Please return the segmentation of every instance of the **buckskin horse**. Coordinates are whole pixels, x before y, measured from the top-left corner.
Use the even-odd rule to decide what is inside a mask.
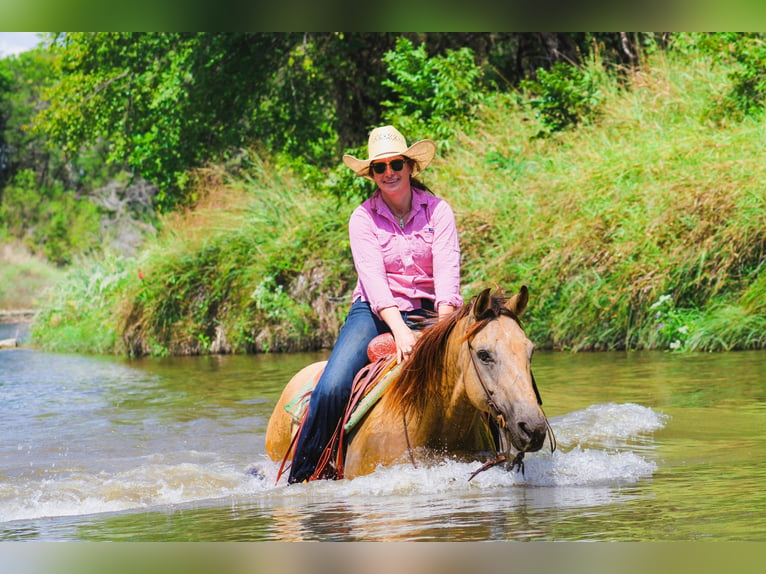
[[[335,477],[351,478],[370,473],[378,466],[410,461],[417,464],[415,459],[443,453],[475,457],[495,453],[496,457],[479,470],[501,463],[523,470],[524,453],[539,451],[550,434],[551,450],[555,449],[553,434],[541,406],[542,402],[531,371],[531,361],[534,345],[526,336],[518,320],[528,303],[528,289],[523,285],[518,292],[508,299],[487,289],[449,316],[424,329],[408,360],[397,366],[395,357],[389,358],[387,368],[383,369],[391,380],[381,395],[356,425],[342,436]],[[308,394],[326,362],[317,362],[299,371],[286,386],[269,420],[266,435],[266,452],[271,459],[284,465],[291,453],[299,425],[288,404],[295,404],[299,394]]]

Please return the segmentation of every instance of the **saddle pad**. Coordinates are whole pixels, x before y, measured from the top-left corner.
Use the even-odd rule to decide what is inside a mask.
[[[384,373],[369,389],[350,416],[348,421],[344,426],[344,431],[347,432],[354,428],[362,418],[379,399],[388,387],[394,375],[399,372],[401,365],[395,365]],[[312,391],[322,374],[323,370],[318,373],[314,379],[308,381],[293,398],[288,402],[283,407],[292,417],[296,424],[300,424],[308,407]]]
[[[351,414],[347,422],[344,426],[344,432],[350,432],[362,418],[379,399],[392,381],[399,372],[401,368],[401,364],[393,366],[385,371],[381,377],[372,385]]]
[[[308,381],[294,397],[283,406],[283,407],[292,417],[295,423],[300,423],[306,410],[307,409],[312,391],[323,371],[323,368],[319,373],[316,378]]]

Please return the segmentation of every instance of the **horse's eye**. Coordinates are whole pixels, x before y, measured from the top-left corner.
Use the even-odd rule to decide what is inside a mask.
[[[488,351],[484,350],[479,350],[477,353],[477,358],[484,363],[490,363],[494,362],[494,361],[491,355]]]

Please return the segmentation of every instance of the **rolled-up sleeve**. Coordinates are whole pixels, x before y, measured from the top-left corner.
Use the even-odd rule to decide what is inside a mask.
[[[434,289],[436,306],[443,305],[460,306],[464,303],[460,293],[460,249],[458,233],[454,214],[450,206],[444,201],[440,201],[433,212],[434,237],[433,246]]]
[[[360,206],[352,214],[349,221],[349,237],[354,264],[357,272],[360,286],[365,299],[369,302],[372,309],[376,314],[382,309],[397,305],[389,285],[383,256],[375,230],[375,225],[372,216],[367,210]]]

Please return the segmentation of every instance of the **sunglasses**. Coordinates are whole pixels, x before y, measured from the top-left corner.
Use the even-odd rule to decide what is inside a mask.
[[[383,174],[386,170],[386,166],[390,165],[391,169],[396,172],[401,171],[407,161],[403,159],[397,159],[387,163],[375,163],[370,166],[373,171],[377,174]]]

